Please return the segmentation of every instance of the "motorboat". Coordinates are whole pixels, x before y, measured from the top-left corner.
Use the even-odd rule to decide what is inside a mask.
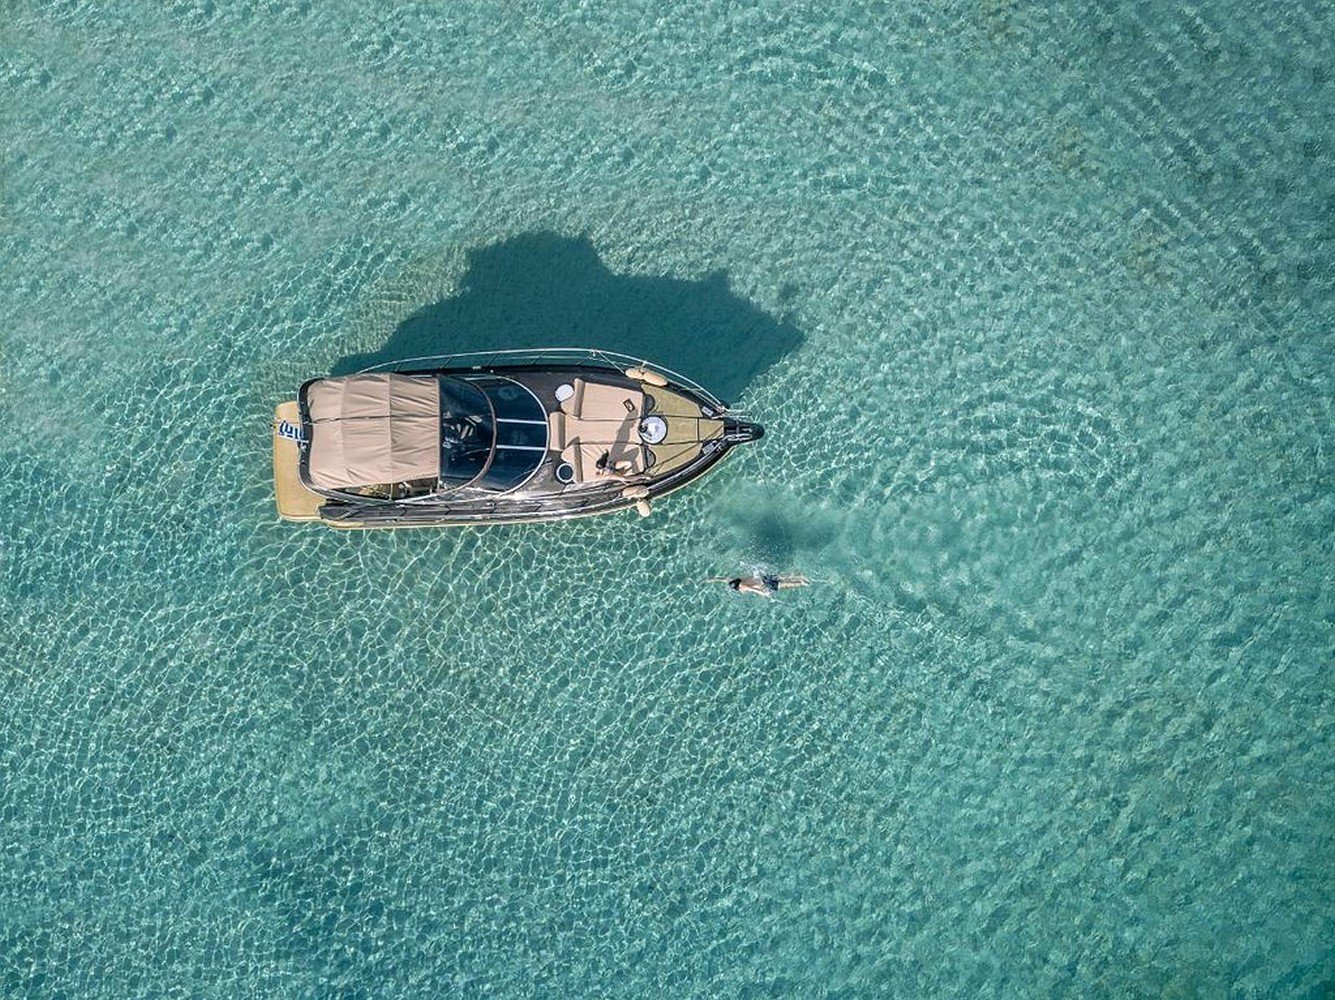
[[[273,428],[275,493],[280,517],[293,521],[318,521],[335,528],[389,528],[546,522],[633,509],[647,516],[652,502],[699,479],[739,445],[760,439],[764,429],[686,377],[627,356],[595,349],[550,348],[412,359],[343,376],[311,379],[275,410]]]

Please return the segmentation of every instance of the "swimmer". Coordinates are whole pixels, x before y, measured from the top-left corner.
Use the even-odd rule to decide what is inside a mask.
[[[809,585],[810,581],[804,576],[761,575],[761,576],[731,578],[725,581],[729,588],[740,593],[748,593],[769,597],[785,589],[793,589]]]

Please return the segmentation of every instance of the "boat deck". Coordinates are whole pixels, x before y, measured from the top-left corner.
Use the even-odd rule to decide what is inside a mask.
[[[428,503],[361,507],[352,501],[327,497],[308,490],[299,478],[301,420],[297,402],[284,403],[275,410],[273,439],[275,488],[280,516],[288,520],[319,520],[331,527],[358,528],[510,523],[559,520],[625,509],[672,492],[699,477],[730,450],[725,420],[683,388],[662,387],[631,379],[616,371],[571,367],[540,369],[536,367],[495,371],[524,385],[538,401],[548,420],[548,446],[543,460],[528,479],[507,493],[486,493],[468,487]],[[461,377],[489,375],[494,369],[482,366],[455,372]],[[608,475],[597,468],[610,458],[621,471]]]
[[[687,465],[700,456],[705,442],[723,437],[724,420],[704,416],[698,403],[671,389],[643,384],[610,372],[599,373],[590,380],[600,385],[610,385],[646,395],[644,414],[664,417],[668,431],[661,442],[643,447],[647,455],[647,470],[632,477],[630,481],[648,485]],[[536,372],[510,375],[522,381],[539,399],[550,417],[561,412],[561,404],[556,395],[557,387],[572,383],[572,373]],[[562,484],[554,477],[558,460],[544,464],[523,492],[584,490],[607,488],[607,484],[592,482]],[[618,489],[626,484],[615,483]]]
[[[307,489],[300,480],[298,473],[300,453],[298,442],[286,428],[291,428],[299,432],[300,424],[299,408],[296,401],[287,401],[275,408],[273,424],[273,460],[276,502],[279,514],[284,520],[299,521],[317,520],[319,507],[326,502],[326,498]]]

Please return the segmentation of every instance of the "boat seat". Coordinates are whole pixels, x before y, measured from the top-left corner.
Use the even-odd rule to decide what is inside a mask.
[[[572,395],[561,403],[561,410],[549,414],[549,447],[561,454],[562,459],[574,468],[576,482],[597,482],[596,463],[605,453],[613,464],[629,463],[629,474],[643,473],[647,467],[646,453],[639,436],[639,424],[644,408],[644,394],[638,389],[614,386],[574,379]]]
[[[563,451],[568,444],[567,437],[568,428],[566,414],[558,410],[548,414],[549,434],[549,449],[556,451]]]
[[[577,377],[573,382],[574,393],[560,404],[563,413],[580,420],[605,421],[621,421],[631,419],[637,422],[644,414],[644,393],[638,389],[623,387],[588,381]]]
[[[632,467],[622,475],[633,475],[644,472],[646,468],[644,450],[641,446],[615,445],[588,443],[572,443],[563,448],[560,458],[574,469],[574,482],[579,483],[598,482],[602,480],[597,471],[597,463],[606,453],[613,464],[629,461]]]
[[[639,444],[638,421],[627,420],[605,421],[578,420],[556,411],[548,416],[549,434],[549,449],[560,452],[573,443],[603,444],[604,450],[614,445]]]

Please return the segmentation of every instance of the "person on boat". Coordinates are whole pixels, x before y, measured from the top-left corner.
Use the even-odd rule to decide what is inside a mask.
[[[626,479],[635,467],[630,460],[623,460],[612,462],[610,451],[602,453],[595,465],[595,474],[600,477]]]
[[[761,575],[757,576],[732,578],[726,581],[729,588],[740,593],[750,593],[767,597],[777,593],[781,590],[807,586],[810,581],[804,576]]]

